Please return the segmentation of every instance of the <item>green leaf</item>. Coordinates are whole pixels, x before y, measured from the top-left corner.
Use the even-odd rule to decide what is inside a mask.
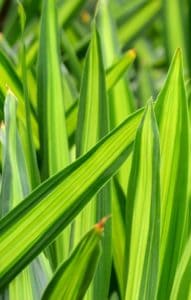
[[[129,87],[129,83],[126,76],[123,76],[109,92],[109,104],[110,120],[110,124],[111,128],[114,128],[122,122],[128,115],[134,111],[136,102],[131,92]],[[99,24],[102,40],[102,47],[105,61],[105,65],[110,68],[117,56],[121,56],[120,46],[118,41],[116,25],[114,21],[111,16],[109,8],[109,2],[105,1],[100,1],[99,15],[98,16]],[[122,186],[125,193],[127,189],[128,176],[128,172],[130,160],[128,160],[119,173],[119,181]],[[131,49],[128,55],[135,58],[135,51]]]
[[[125,210],[126,196],[123,191],[116,177],[115,177],[113,181],[112,188],[112,248],[114,264],[118,279],[118,283],[120,288],[120,293],[122,297],[124,285],[124,261],[125,239]]]
[[[43,179],[47,178],[59,171],[69,164],[68,140],[66,131],[65,116],[64,97],[60,63],[60,57],[58,35],[57,15],[56,12],[55,1],[49,0],[44,0],[43,5],[43,11],[41,19],[40,39],[38,63],[38,105],[39,121],[40,141],[42,165],[42,175]],[[54,268],[68,255],[69,247],[70,229],[67,229],[63,234],[63,236],[59,237],[55,244],[51,246],[50,255],[51,262]]]
[[[23,94],[22,83],[19,77],[15,71],[15,66],[11,63],[6,55],[1,51],[0,52],[0,72],[1,76],[0,83],[0,90],[3,96],[3,102],[7,91],[7,87],[11,89],[17,98],[18,100],[18,115],[19,119],[22,124],[22,126],[25,126],[26,122],[25,110]],[[34,117],[34,115],[31,115],[32,128],[34,136],[34,141],[37,148],[39,143],[38,138],[38,132],[37,123]]]
[[[114,62],[116,58],[121,56],[121,53],[118,40],[117,35],[116,25],[113,19],[109,9],[109,1],[100,1],[100,5],[99,10],[98,19],[102,40],[102,48],[104,56],[105,64],[110,71],[112,76],[112,70],[119,70],[120,68],[120,64],[115,64]],[[118,125],[134,110],[135,102],[129,88],[129,83],[125,72],[123,77],[118,77],[118,80],[113,88],[109,90],[108,97],[110,117],[110,127],[114,128]],[[118,239],[113,238],[113,258],[121,294],[123,289],[123,257],[124,249],[120,248],[118,251]],[[119,182],[123,189],[123,192],[126,194],[128,178],[130,159],[123,165],[118,175]],[[122,224],[124,220],[118,219],[121,217],[118,206],[119,197],[116,192],[113,187],[112,204],[112,212],[114,223]],[[124,237],[125,239],[123,226],[116,226],[112,225],[112,236],[114,237],[117,229],[122,229],[116,235],[121,237],[120,246],[122,246],[125,244]],[[127,52],[127,56],[131,60],[135,58],[135,50],[131,50]],[[108,75],[108,79],[112,77]],[[113,64],[116,67],[113,69]]]
[[[144,106],[150,97],[154,97],[156,93],[156,82],[158,82],[154,80],[156,76],[152,67],[157,58],[154,54],[151,48],[149,41],[145,40],[142,38],[136,42],[135,46],[137,53],[138,59],[139,57],[137,74],[138,80],[138,88],[139,104],[140,106]],[[158,75],[158,71],[157,73],[157,77]]]
[[[125,160],[131,150],[135,135],[136,130],[142,114],[142,110],[140,110],[126,120],[117,128],[104,138],[85,155],[72,164],[64,170],[53,176],[40,186],[33,192],[19,205],[0,221],[1,240],[0,245],[0,274],[1,278],[0,287],[8,283],[28,263],[60,233],[84,207],[95,193],[113,176],[120,166]]]
[[[100,38],[94,23],[93,25],[92,36],[90,46],[85,60],[80,95],[77,129],[76,136],[76,149],[77,157],[85,153],[97,143],[101,138],[107,134],[109,130],[108,111],[108,104],[106,90],[105,74],[101,49]],[[90,227],[100,218],[111,213],[111,203],[110,186],[109,182],[89,203],[77,218],[75,222],[74,243],[79,240]],[[108,295],[111,266],[111,226],[107,226],[105,233],[105,237],[102,243],[103,251],[95,278],[90,288],[86,299],[106,299]]]
[[[108,69],[106,71],[106,90],[109,92],[118,82],[127,70],[134,59],[134,50],[130,50],[120,58]],[[78,105],[78,101],[76,101],[66,112],[66,123],[67,131],[69,139],[69,143],[71,146],[74,142],[74,138],[75,132],[77,125]]]
[[[57,21],[55,3],[51,0],[45,1],[43,3],[43,13],[41,19],[40,44],[39,46],[38,69],[38,100],[39,124],[41,144],[43,172],[44,178],[47,178],[48,176],[53,174],[65,166],[69,163],[69,157],[67,143],[67,138],[64,114],[65,114],[64,105],[62,80],[61,78],[60,59],[60,55],[58,42]]]
[[[190,282],[191,274],[191,234],[186,244],[178,265],[176,271],[172,288],[170,298],[170,300],[175,300],[190,299],[190,290],[191,286]]]
[[[77,79],[79,81],[81,78],[81,68],[80,63],[77,57],[74,49],[72,44],[68,38],[66,33],[63,30],[61,38],[64,51],[66,52],[68,59],[68,63],[71,69],[71,71]]]
[[[88,232],[80,241],[74,250],[71,255],[59,268],[53,278],[50,282],[43,296],[42,300],[55,299],[60,299],[75,300],[82,299],[91,281],[96,269],[98,261],[100,257],[101,247],[100,243],[103,230],[103,223],[106,221],[104,220],[96,224],[93,229]]]
[[[150,25],[151,22],[155,20],[157,15],[160,13],[161,7],[161,0],[156,0],[154,1],[142,1],[137,4],[136,2],[134,6],[130,11],[129,8],[129,4],[122,8],[122,10],[120,6],[120,12],[116,17],[119,28],[118,33],[119,39],[122,45],[125,45],[129,43],[134,39],[146,28]]]
[[[19,1],[18,8],[21,25],[21,69],[23,85],[23,89],[25,106],[26,126],[25,136],[26,143],[25,147],[26,149],[25,153],[26,157],[27,167],[28,167],[31,185],[32,188],[35,188],[40,182],[40,177],[35,150],[32,133],[31,114],[30,105],[30,101],[28,83],[28,78],[26,62],[26,52],[24,38],[24,34],[26,18],[24,9],[21,3]]]
[[[163,1],[163,15],[165,39],[165,44],[167,51],[168,58],[170,61],[177,47],[179,47],[182,49],[184,61],[185,63],[185,69],[187,73],[191,74],[191,62],[189,58],[189,42],[187,36],[188,38],[189,32],[189,21],[188,17],[185,13],[185,7],[181,2],[177,0],[173,1],[174,0],[171,0],[167,1]],[[176,19],[176,20],[175,24],[173,21]]]
[[[160,246],[160,277],[158,289],[158,299],[162,299],[169,297],[178,262],[182,254],[183,249],[188,236],[188,213],[189,201],[188,197],[189,151],[189,135],[188,108],[183,76],[181,52],[178,49],[173,60],[164,86],[157,99],[156,108],[156,117],[159,125],[161,152],[161,165],[160,169],[161,179],[161,223]]]
[[[121,58],[108,69],[107,68],[106,79],[106,83],[107,89],[108,91],[115,86],[115,85],[124,74],[135,59],[136,55],[136,53],[134,49],[127,51]]]
[[[21,32],[24,32],[26,21],[26,16],[23,5],[22,5],[20,1],[18,0],[18,12],[20,20],[21,30]]]
[[[127,278],[125,299],[143,299],[147,300],[155,299],[156,295],[157,280],[159,259],[160,219],[160,180],[159,173],[160,159],[159,136],[158,129],[151,101],[147,107],[141,123],[138,129],[135,140],[133,154],[130,176],[128,186],[126,209],[126,233],[125,262]]]
[[[17,100],[13,94],[9,91],[5,101],[5,124],[1,129],[1,135],[3,146],[3,155],[4,153],[3,166],[2,181],[0,199],[0,205],[1,217],[5,215],[22,200],[30,191],[30,180],[27,171],[23,148],[22,147],[16,121],[16,112]],[[41,254],[12,281],[4,292],[4,297],[8,293],[10,299],[18,299],[22,300],[29,299],[39,299],[50,278],[51,274],[50,267],[46,258]]]
[[[17,127],[16,113],[17,103],[17,99],[9,89],[5,102],[4,109],[5,121],[5,125],[2,125],[1,132],[2,141],[3,145],[3,170],[2,175],[1,198],[1,215],[3,216],[6,214],[14,207],[29,193],[30,189],[30,184],[29,175],[27,172],[26,163],[23,150],[20,139]]]
[[[73,1],[67,0],[65,1],[59,0],[59,10],[58,8],[59,14],[59,26],[64,25],[66,26],[71,20],[80,10],[85,3],[85,0],[71,0]]]

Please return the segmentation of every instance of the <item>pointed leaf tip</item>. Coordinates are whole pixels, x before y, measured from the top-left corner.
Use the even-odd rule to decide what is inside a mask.
[[[7,90],[7,95],[13,96],[16,101],[17,99],[15,95],[9,86],[6,84],[6,86],[5,86]]]
[[[180,69],[182,69],[182,61],[183,57],[182,56],[182,52],[181,48],[177,48],[173,57],[172,62],[173,62],[172,65],[173,63],[177,65],[176,66]]]

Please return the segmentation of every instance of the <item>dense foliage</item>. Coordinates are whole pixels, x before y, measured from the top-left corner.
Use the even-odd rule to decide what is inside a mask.
[[[112,0],[22,0],[0,0],[0,115],[1,119],[0,136],[1,143],[0,166],[1,171],[0,212],[0,298],[14,300],[63,300],[139,300],[191,300],[191,250],[190,117],[191,113],[190,98],[190,81],[191,67],[189,35],[190,35],[191,1],[167,0],[138,1]]]

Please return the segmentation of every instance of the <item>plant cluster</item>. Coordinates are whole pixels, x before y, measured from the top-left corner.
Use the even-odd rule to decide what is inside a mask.
[[[190,113],[190,76],[191,72],[190,45],[187,37],[190,33],[191,7],[190,1],[167,0],[138,1],[112,0],[43,0],[1,1],[0,6],[0,110],[1,123],[0,130],[1,149],[0,160],[1,175],[0,186],[0,299],[16,300],[107,300],[191,300],[191,218]]]

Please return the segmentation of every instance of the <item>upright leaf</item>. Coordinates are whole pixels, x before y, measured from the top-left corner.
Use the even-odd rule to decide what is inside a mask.
[[[189,31],[190,26],[189,21],[189,17],[185,12],[185,6],[178,0],[164,0],[162,1],[163,5],[163,13],[165,41],[166,50],[167,50],[168,59],[171,60],[176,49],[177,47],[182,48],[185,65],[185,69],[190,76],[191,73],[191,62],[189,58],[189,42],[188,37],[190,32]],[[173,20],[177,20],[174,24]]]
[[[77,131],[76,137],[77,157],[87,152],[91,147],[95,145],[97,141],[107,134],[109,129],[108,118],[107,98],[106,91],[105,75],[101,50],[100,40],[99,35],[94,24],[93,29],[92,38],[85,62],[83,73],[80,95],[78,118]],[[77,218],[75,225],[74,243],[79,240],[90,227],[99,219],[105,215],[110,214],[111,205],[110,204],[110,188],[108,183],[99,193],[96,197],[93,198],[87,206]],[[106,299],[108,295],[110,274],[111,270],[111,226],[107,226],[105,232],[105,237],[103,241],[103,251],[95,278],[86,299]]]
[[[53,278],[50,282],[44,294],[42,299],[46,300],[51,299],[58,299],[77,300],[83,298],[95,272],[99,258],[100,258],[101,247],[100,243],[104,224],[105,220],[103,219],[92,228],[80,241],[72,253],[68,260],[63,263],[59,268]]]
[[[5,127],[1,128],[1,134],[3,145],[3,151],[4,155],[3,166],[2,182],[0,198],[0,202],[1,216],[6,214],[21,201],[30,191],[30,180],[27,171],[25,159],[17,127],[16,118],[16,112],[17,100],[13,94],[9,91],[5,101]],[[8,297],[9,300],[19,299],[23,300],[30,299],[40,299],[43,291],[47,284],[51,274],[47,260],[42,254],[37,258],[14,279],[9,285],[7,289]]]
[[[169,297],[177,265],[180,259],[186,241],[188,236],[188,207],[189,203],[188,196],[189,153],[189,134],[188,111],[183,75],[181,53],[178,49],[173,60],[164,86],[158,97],[155,110],[160,132],[161,158],[161,165],[160,169],[161,179],[161,224],[160,247],[160,277],[158,289],[158,299],[162,299]]]
[[[25,106],[26,126],[26,156],[27,154],[26,160],[29,171],[29,176],[31,184],[31,187],[34,188],[40,183],[40,177],[35,150],[32,133],[31,118],[30,102],[28,84],[28,78],[26,62],[26,52],[24,38],[24,34],[26,19],[26,17],[24,9],[21,3],[18,3],[18,8],[21,26],[21,67],[22,71],[23,89]]]
[[[170,298],[170,300],[190,299],[191,293],[191,285],[190,281],[191,275],[191,234],[186,244],[182,255],[178,265],[176,271],[172,288]]]
[[[158,129],[153,108],[151,103],[149,103],[137,132],[134,145],[133,155],[127,195],[126,212],[126,243],[125,254],[126,256],[125,265],[127,277],[125,299],[139,299],[152,300],[156,298],[156,293],[159,258],[159,249],[160,229],[159,225],[160,217],[160,193],[159,160],[160,156],[159,141],[159,136]]]
[[[134,100],[129,88],[129,84],[126,77],[124,79],[124,75],[108,93],[109,105],[110,127],[114,128],[124,120],[134,109],[135,105]],[[109,1],[100,1],[99,13],[98,18],[99,24],[102,40],[102,46],[105,64],[107,68],[111,67],[116,57],[120,56],[120,47],[117,38],[116,30],[114,21],[111,16],[109,8]],[[121,266],[123,266],[123,255],[124,249],[118,247],[118,243],[116,243],[116,238],[113,239],[114,257],[114,262],[120,287],[122,294],[122,285],[123,271],[121,274]],[[128,173],[130,161],[128,158],[128,160],[119,173],[119,182],[123,189],[124,193],[126,193],[127,187],[128,177]],[[119,204],[117,195],[113,194],[112,197],[112,209],[113,219],[117,219],[121,217],[121,214],[118,215],[119,210],[118,206]],[[120,237],[123,241],[120,243],[124,244],[124,237],[123,232],[117,232],[118,227],[112,226],[112,235],[113,237],[120,235]],[[130,54],[135,58],[135,52],[131,50]],[[118,222],[122,223],[122,219]]]
[[[106,71],[106,88],[107,92],[109,92],[121,78],[124,74],[135,58],[135,54],[133,50],[130,50],[126,53],[120,58],[110,67]],[[74,101],[76,102],[66,111],[66,123],[70,146],[74,143],[74,139],[75,131],[77,127],[78,104],[78,101]]]
[[[12,64],[7,56],[1,50],[0,53],[0,72],[1,76],[0,81],[0,92],[3,98],[2,100],[3,102],[6,95],[7,87],[11,89],[16,96],[18,100],[18,115],[19,119],[22,124],[22,126],[26,126],[26,119],[25,112],[24,99],[23,94],[22,83],[19,77],[15,71],[16,66]],[[33,134],[34,134],[34,141],[36,146],[38,146],[38,130],[37,123],[33,115],[32,114],[31,118]]]
[[[54,174],[66,166],[69,162],[68,144],[67,137],[65,119],[65,112],[63,94],[63,89],[60,62],[60,56],[58,40],[58,31],[55,1],[49,0],[43,0],[43,8],[41,20],[40,41],[38,63],[38,104],[39,120],[40,140],[42,167],[42,175],[44,179]],[[69,249],[69,237],[70,231],[68,228],[63,236],[58,239],[51,247],[49,253],[52,264],[54,268],[67,256]]]

